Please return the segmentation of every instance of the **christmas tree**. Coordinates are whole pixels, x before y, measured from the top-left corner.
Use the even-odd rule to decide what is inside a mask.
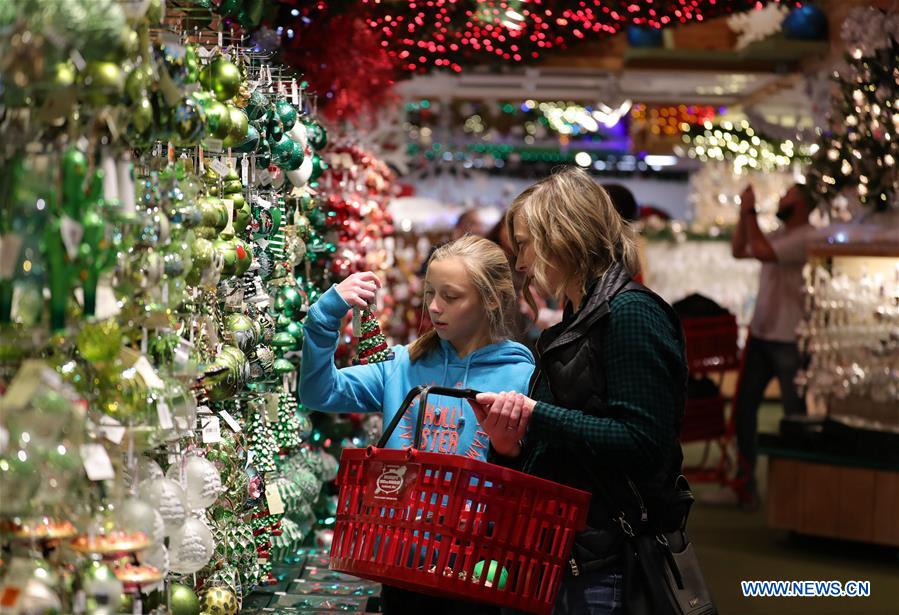
[[[250,409],[249,423],[247,431],[249,450],[252,455],[251,465],[261,474],[275,472],[276,468],[275,462],[279,449],[279,445],[274,433],[269,427],[266,420],[264,404],[253,404]]]
[[[393,353],[389,348],[378,321],[368,306],[362,311],[361,320],[361,332],[356,357],[353,362],[356,365],[362,365],[394,359]]]
[[[833,199],[845,188],[856,188],[860,203],[880,211],[897,206],[899,179],[896,162],[899,157],[899,91],[899,31],[888,26],[899,22],[899,14],[869,7],[851,10],[843,25],[842,37],[847,46],[846,66],[833,74],[840,91],[834,96],[829,130],[822,135],[810,166],[809,183],[818,199],[827,207],[832,207]]]
[[[276,438],[280,446],[282,454],[299,446],[302,442],[302,426],[299,418],[297,414],[298,404],[296,397],[290,393],[283,391],[279,396],[278,405],[278,420],[273,429]]]

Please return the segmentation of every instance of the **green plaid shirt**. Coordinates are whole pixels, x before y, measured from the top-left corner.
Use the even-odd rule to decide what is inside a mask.
[[[591,482],[588,474],[577,469],[583,462],[570,451],[573,446],[586,445],[596,453],[598,468],[622,469],[639,485],[671,463],[672,454],[680,455],[678,435],[685,394],[686,367],[682,336],[655,299],[645,292],[621,292],[610,301],[610,312],[599,332],[607,394],[607,410],[600,416],[585,413],[581,409],[557,407],[545,375],[539,375],[530,396],[538,402],[532,415],[523,451],[513,464],[523,471],[574,486],[588,487]]]

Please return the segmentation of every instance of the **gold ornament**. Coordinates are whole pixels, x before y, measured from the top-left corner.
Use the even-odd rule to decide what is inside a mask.
[[[234,593],[228,589],[223,587],[213,587],[204,591],[201,595],[201,608],[203,612],[212,615],[237,615],[239,608],[238,600]]]

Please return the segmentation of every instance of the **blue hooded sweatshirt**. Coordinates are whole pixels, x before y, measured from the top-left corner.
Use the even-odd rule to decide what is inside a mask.
[[[460,359],[450,343],[441,339],[439,347],[412,363],[406,346],[393,346],[395,359],[383,362],[337,369],[332,358],[338,343],[340,322],[350,308],[333,286],[310,309],[304,320],[304,341],[299,394],[302,404],[308,408],[326,412],[384,412],[384,426],[390,422],[410,389],[420,385],[433,385],[489,391],[514,391],[526,393],[535,364],[530,351],[519,343],[506,340],[487,345]],[[466,400],[434,395],[429,397],[422,430],[421,451],[463,455],[478,460],[485,460],[488,447],[488,436],[481,430],[473,411]],[[417,399],[399,424],[387,444],[387,448],[406,448],[412,445],[419,406]]]

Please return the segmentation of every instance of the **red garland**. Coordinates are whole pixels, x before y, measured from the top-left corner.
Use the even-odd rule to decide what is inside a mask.
[[[369,27],[361,17],[350,15],[338,15],[328,18],[314,21],[311,25],[298,31],[294,37],[282,39],[285,62],[301,70],[311,89],[319,95],[319,107],[323,115],[330,120],[363,121],[366,116],[374,114],[393,98],[392,88],[396,79],[396,62],[389,55],[378,34]]]

